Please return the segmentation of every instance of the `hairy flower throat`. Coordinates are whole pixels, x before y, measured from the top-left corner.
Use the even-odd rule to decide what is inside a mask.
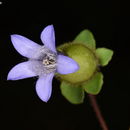
[[[53,52],[49,50],[44,52],[46,53],[44,55],[43,53],[42,63],[45,69],[45,73],[50,73],[56,70],[56,54]]]

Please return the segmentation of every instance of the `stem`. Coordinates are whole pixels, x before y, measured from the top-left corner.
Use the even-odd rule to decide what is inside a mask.
[[[100,124],[100,126],[101,126],[103,130],[108,130],[108,128],[106,124],[105,120],[104,120],[98,105],[96,99],[94,95],[89,95],[91,94],[88,95],[91,103],[91,107],[92,106],[94,111],[96,114],[96,116]]]

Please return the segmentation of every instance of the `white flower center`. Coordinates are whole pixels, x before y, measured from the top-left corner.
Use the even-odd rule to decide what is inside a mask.
[[[46,55],[43,59],[43,63],[42,61],[43,65],[45,65],[46,66],[55,64],[56,62],[56,58],[54,54],[46,54]]]
[[[32,62],[34,62],[32,68],[32,69],[36,74],[40,76],[40,75],[45,74],[51,73],[56,71],[56,67],[57,63],[56,64],[57,58],[57,54],[54,52],[53,52],[44,46],[43,46],[38,50],[37,49],[36,53],[34,53],[34,58],[32,59],[28,59]]]
[[[50,73],[56,70],[56,54],[55,54],[52,52],[47,52],[44,56],[42,62],[43,65],[45,69],[45,73]]]

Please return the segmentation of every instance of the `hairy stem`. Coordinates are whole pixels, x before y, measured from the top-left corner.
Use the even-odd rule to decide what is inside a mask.
[[[89,95],[91,94],[88,95],[90,100],[91,106],[92,106],[97,118],[99,122],[101,127],[102,127],[103,130],[108,130],[108,128],[106,124],[105,120],[104,120],[98,105],[96,101],[96,99],[94,95]]]

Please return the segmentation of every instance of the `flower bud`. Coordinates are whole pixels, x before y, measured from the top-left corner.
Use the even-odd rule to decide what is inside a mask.
[[[64,44],[58,47],[58,50],[62,53],[70,57],[76,61],[79,65],[80,68],[79,69],[77,72],[65,75],[59,75],[61,74],[56,75],[59,76],[57,77],[64,81],[68,82],[72,84],[80,84],[90,79],[96,71],[97,69],[98,61],[93,51],[87,47],[85,45],[76,43],[77,44],[73,43],[67,43],[65,44]]]

